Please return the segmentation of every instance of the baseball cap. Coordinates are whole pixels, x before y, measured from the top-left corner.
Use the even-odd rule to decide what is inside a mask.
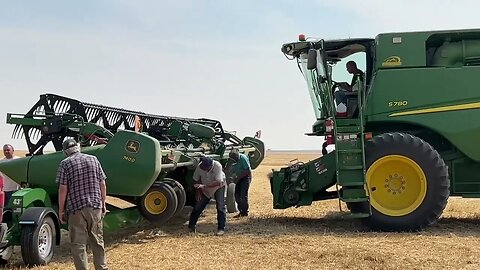
[[[200,169],[204,170],[205,171],[209,170],[213,164],[213,160],[212,159],[208,157],[205,157],[201,159],[201,163],[199,165]]]
[[[77,142],[73,139],[69,138],[70,139],[67,139],[63,142],[62,147],[63,150],[66,150],[72,147],[77,146]]]

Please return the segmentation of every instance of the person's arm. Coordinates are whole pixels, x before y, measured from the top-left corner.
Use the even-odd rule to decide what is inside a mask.
[[[105,181],[101,181],[100,183],[100,187],[102,203],[102,212],[105,213],[106,213],[106,183]]]
[[[99,186],[101,195],[102,207],[102,213],[105,214],[106,212],[106,179],[107,177],[99,160],[95,157],[95,161],[97,168],[96,173],[97,171],[97,178],[99,181]]]
[[[64,224],[67,222],[65,218],[65,205],[68,192],[68,183],[66,170],[64,169],[64,165],[61,161],[57,174],[56,182],[59,184],[58,195],[58,203],[59,207],[58,212],[59,218],[62,224]]]
[[[60,221],[64,224],[66,223],[65,214],[65,205],[68,189],[67,185],[60,184],[59,187],[59,191],[58,189],[59,195],[58,199],[59,207],[59,215]]]

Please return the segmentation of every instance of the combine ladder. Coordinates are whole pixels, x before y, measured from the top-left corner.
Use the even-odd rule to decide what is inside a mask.
[[[334,118],[334,127],[337,170],[337,186],[343,187],[339,192],[339,199],[346,203],[359,203],[366,202],[369,207],[356,207],[355,211],[347,213],[344,218],[363,218],[371,215],[371,209],[369,201],[369,190],[366,183],[365,170],[366,166],[365,161],[365,141],[362,104],[364,99],[363,91],[359,91],[358,98],[358,113],[357,117],[347,118]]]

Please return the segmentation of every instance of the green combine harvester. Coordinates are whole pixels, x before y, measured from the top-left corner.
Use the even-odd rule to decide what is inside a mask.
[[[271,182],[274,209],[283,209],[294,206],[310,205],[315,200],[338,199],[346,204],[349,210],[343,213],[345,217],[360,218],[372,229],[390,231],[416,231],[433,224],[440,218],[450,195],[471,198],[480,198],[480,144],[476,142],[480,134],[480,105],[480,92],[477,82],[480,71],[480,30],[456,30],[378,34],[375,39],[367,38],[334,40],[308,39],[300,34],[299,41],[285,44],[280,49],[288,58],[296,61],[307,83],[316,118],[312,132],[306,135],[325,137],[323,156],[307,163],[297,163],[273,172]],[[364,52],[366,65],[364,80],[357,91],[347,93],[347,113],[339,116],[334,100],[334,92],[340,84],[332,79],[332,67],[337,64],[345,65],[345,58],[360,52]],[[329,154],[325,147],[333,143],[336,149]]]
[[[61,225],[57,217],[58,185],[55,180],[59,163],[66,157],[61,150],[62,142],[67,138],[74,138],[82,145],[82,152],[94,155],[99,159],[107,176],[107,195],[118,198],[130,203],[130,207],[121,207],[109,204],[104,221],[104,231],[114,231],[139,222],[144,219],[162,225],[182,210],[185,205],[193,206],[194,202],[193,172],[201,157],[207,156],[219,161],[228,169],[229,165],[228,155],[230,150],[235,148],[249,157],[252,169],[257,168],[264,158],[264,143],[253,137],[238,138],[235,134],[225,131],[219,121],[208,119],[193,119],[155,115],[81,102],[73,99],[51,94],[43,94],[34,106],[25,114],[7,114],[7,123],[15,125],[14,138],[25,137],[29,153],[24,157],[0,164],[0,171],[24,187],[13,194],[8,206],[11,210],[4,211],[3,222],[8,225],[8,230],[3,232],[0,251],[3,261],[8,260],[8,252],[13,246],[20,245],[23,260],[28,265],[47,264],[52,258],[55,245],[60,244],[60,229],[67,227]],[[49,147],[55,150],[47,153]]]

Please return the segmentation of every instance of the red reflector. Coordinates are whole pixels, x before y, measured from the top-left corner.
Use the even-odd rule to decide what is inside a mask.
[[[364,136],[365,134],[365,139],[368,140],[372,139],[373,136],[372,133],[368,132],[370,133],[365,133]]]

